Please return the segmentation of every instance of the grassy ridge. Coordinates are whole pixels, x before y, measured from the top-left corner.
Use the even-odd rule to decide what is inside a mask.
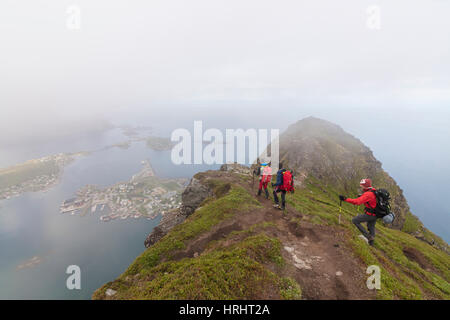
[[[279,241],[262,233],[256,233],[252,230],[242,239],[230,246],[223,246],[215,241],[214,248],[209,249],[203,254],[195,258],[184,258],[180,260],[173,260],[173,253],[180,249],[185,248],[187,241],[193,239],[206,232],[219,223],[231,218],[236,214],[244,214],[250,210],[254,210],[262,206],[245,190],[238,186],[232,186],[230,190],[219,198],[209,200],[183,223],[177,226],[156,244],[148,249],[129,267],[127,271],[116,280],[106,284],[94,293],[93,299],[104,299],[106,290],[110,288],[117,291],[116,299],[250,299],[258,297],[263,293],[267,293],[267,298],[299,299],[301,295],[301,290],[297,283],[291,279],[279,276],[265,267],[265,264],[283,265],[284,261],[281,255],[281,245]],[[218,191],[223,190],[223,183],[216,181],[211,181]]]
[[[208,243],[205,250],[196,257],[176,258],[176,253],[223,221],[231,219],[237,214],[242,215],[262,207],[243,187],[211,179],[208,183],[214,190],[215,196],[206,200],[193,214],[135,260],[133,264],[116,280],[106,284],[94,293],[93,299],[103,299],[108,298],[105,294],[107,289],[115,289],[114,299],[253,299],[257,298],[276,299],[301,299],[301,287],[292,279],[283,277],[279,271],[283,269],[286,263],[281,254],[282,246],[278,239],[267,235],[266,229],[276,227],[269,222],[263,221],[246,229],[232,232],[226,237]],[[346,203],[339,210],[338,191],[329,187],[325,188],[317,181],[311,179],[306,182],[306,186],[287,196],[288,205],[303,214],[303,218],[317,224],[341,227],[345,232],[345,242],[355,256],[368,266],[375,265],[379,266],[381,271],[381,290],[377,291],[377,299],[450,299],[450,259],[448,254],[402,231],[388,228],[381,223],[377,223],[377,235],[374,248],[369,246],[359,238],[359,232],[351,222],[352,217],[363,211]],[[411,252],[418,255],[420,259],[411,258]],[[339,212],[341,217],[339,224]]]
[[[287,278],[281,278],[263,266],[266,261],[277,261],[281,259],[279,242],[275,239],[262,235],[257,236],[249,237],[230,248],[211,251],[195,259],[187,258],[177,261],[169,261],[161,263],[154,267],[146,269],[139,277],[146,280],[135,286],[124,286],[120,280],[108,286],[119,291],[120,299],[251,299],[261,292],[275,292],[280,296],[287,298],[299,297],[301,293],[300,288]]]

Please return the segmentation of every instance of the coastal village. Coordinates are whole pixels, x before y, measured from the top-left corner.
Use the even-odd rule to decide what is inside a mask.
[[[132,177],[130,181],[119,183],[103,189],[96,186],[90,185],[85,186],[76,192],[76,197],[64,201],[60,208],[61,214],[79,215],[83,216],[87,214],[98,214],[101,221],[107,222],[115,219],[142,218],[153,219],[160,215],[163,215],[170,210],[178,208],[181,204],[181,193],[188,180],[184,179],[163,179],[156,177],[149,161],[142,161],[143,169],[137,174]]]
[[[23,193],[28,192],[45,191],[57,184],[65,166],[74,160],[74,157],[83,154],[82,152],[78,153],[70,154],[61,153],[33,160],[4,169],[0,169],[0,200],[7,199],[21,195]]]

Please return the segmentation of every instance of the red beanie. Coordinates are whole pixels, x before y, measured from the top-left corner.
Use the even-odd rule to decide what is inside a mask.
[[[371,179],[363,179],[360,181],[360,185],[366,189],[367,189],[372,187],[372,183]]]

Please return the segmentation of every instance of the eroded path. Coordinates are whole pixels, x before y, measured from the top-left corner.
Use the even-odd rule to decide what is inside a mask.
[[[302,288],[302,298],[311,300],[324,299],[375,299],[375,293],[366,287],[366,267],[353,253],[346,243],[346,230],[337,227],[314,224],[308,221],[303,215],[292,208],[288,208],[284,213],[273,207],[273,200],[256,195],[256,186],[253,190],[252,185],[245,185],[240,181],[235,181],[235,176],[224,173],[216,173],[220,178],[245,187],[264,207],[242,214],[238,214],[233,218],[219,224],[190,243],[186,249],[177,253],[174,258],[194,257],[207,250],[210,242],[216,240],[223,240],[225,246],[239,240],[239,235],[230,236],[231,232],[245,230],[263,223],[270,224],[263,230],[267,235],[278,238],[282,244],[282,255],[287,263],[282,272],[284,276],[288,276],[296,280]]]

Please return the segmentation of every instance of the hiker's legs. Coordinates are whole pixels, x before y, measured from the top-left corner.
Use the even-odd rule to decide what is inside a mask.
[[[280,190],[276,189],[274,190],[273,191],[274,200],[275,204],[279,205],[277,204],[279,204],[279,200],[277,194],[277,192]]]
[[[258,196],[261,195],[262,190],[263,186],[263,183],[262,178],[259,183]]]
[[[360,224],[362,223],[371,221],[372,216],[370,216],[366,214],[360,214],[352,219],[352,221],[355,225],[366,238],[369,238],[369,234],[367,230]]]
[[[376,221],[376,217],[370,217],[374,219],[372,220],[367,222],[367,226],[371,237],[370,241],[371,239],[372,241],[375,237],[376,232],[375,229]]]
[[[265,192],[266,199],[270,198],[269,197],[269,193],[267,188],[268,184],[268,182],[264,182],[266,183],[263,183],[263,187]]]
[[[286,204],[285,200],[286,192],[285,190],[281,190],[282,207],[283,210],[285,207],[285,202]]]

